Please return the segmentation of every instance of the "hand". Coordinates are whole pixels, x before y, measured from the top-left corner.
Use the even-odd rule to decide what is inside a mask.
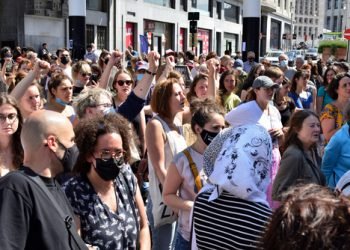
[[[220,64],[218,60],[214,58],[211,59],[207,61],[206,60],[207,67],[209,71],[209,75],[214,76],[216,75],[219,70]]]
[[[169,56],[167,57],[166,58],[166,68],[168,71],[172,71],[174,69],[175,65],[175,60],[174,56]]]
[[[111,56],[108,62],[108,65],[114,65],[118,68],[122,67],[121,66],[121,64],[123,53],[117,50],[118,51],[112,51]]]
[[[149,65],[149,71],[151,71],[153,73],[157,71],[159,65],[159,61],[160,57],[159,53],[155,51],[152,51],[148,53],[147,57]]]
[[[282,129],[280,129],[274,128],[276,129],[271,129],[268,131],[272,139],[273,138],[277,138],[283,136],[284,134]]]

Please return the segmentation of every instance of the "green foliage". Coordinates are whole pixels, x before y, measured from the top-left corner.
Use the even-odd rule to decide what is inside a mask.
[[[331,54],[334,55],[336,51],[337,48],[347,48],[347,46],[348,42],[344,40],[322,40],[324,41],[320,41],[318,49],[318,53],[322,53],[324,48],[331,48]]]

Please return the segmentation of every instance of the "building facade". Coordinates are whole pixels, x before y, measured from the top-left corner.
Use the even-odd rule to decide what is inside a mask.
[[[325,1],[313,0],[295,0],[294,11],[295,15],[292,19],[294,24],[293,26],[294,30],[293,31],[297,36],[295,43],[298,44],[301,42],[305,42],[309,47],[313,47],[317,46],[320,36],[323,32],[324,27],[325,7]]]
[[[350,13],[349,15],[350,1],[348,0],[326,0],[325,13],[325,25],[324,25],[327,30],[334,32],[343,32],[345,29],[350,27]]]

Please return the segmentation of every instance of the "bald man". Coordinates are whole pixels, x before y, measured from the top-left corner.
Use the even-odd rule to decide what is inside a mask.
[[[55,178],[59,173],[71,171],[76,159],[78,152],[74,140],[74,134],[72,126],[69,120],[64,116],[56,112],[43,110],[32,113],[27,119],[23,126],[21,134],[21,139],[24,150],[24,166],[18,171],[12,172],[0,179],[0,243],[2,249],[88,249],[76,233],[74,237],[70,234],[62,217],[58,212],[50,198],[43,190],[33,179],[43,183],[43,188],[48,190],[63,212],[65,217],[69,216],[73,218],[72,210],[65,196]],[[72,229],[76,231],[74,223],[72,223]]]

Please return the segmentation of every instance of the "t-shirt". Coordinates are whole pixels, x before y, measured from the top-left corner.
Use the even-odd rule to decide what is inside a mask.
[[[81,227],[81,235],[85,242],[91,245],[99,247],[101,249],[125,250],[130,249],[136,249],[138,229],[136,221],[133,210],[138,213],[135,203],[130,204],[127,193],[129,189],[133,201],[136,194],[137,182],[129,166],[125,164],[120,173],[114,181],[116,195],[118,204],[117,212],[112,211],[99,197],[95,191],[92,185],[86,176],[78,176],[71,179],[64,185],[64,189],[69,200],[73,208],[75,214],[79,215]],[[124,181],[128,185],[128,189],[123,185]]]
[[[224,105],[226,112],[228,112],[232,110],[232,109],[236,107],[240,104],[241,100],[236,94],[232,93],[228,94],[230,95],[225,95],[223,99],[224,101],[223,105]]]
[[[193,228],[195,235],[193,239],[197,248],[202,250],[223,249],[256,249],[260,241],[262,234],[265,229],[267,222],[271,215],[271,210],[265,205],[259,203],[247,201],[236,197],[228,192],[224,191],[215,201],[207,201],[211,193],[207,192],[199,194],[195,202],[193,212]]]
[[[25,249],[57,249],[61,250],[74,249],[88,249],[83,241],[79,238],[78,247],[73,238],[69,235],[65,225],[64,219],[58,213],[53,204],[41,188],[36,183],[17,171],[8,174],[0,179],[0,220],[1,224],[0,229],[0,247],[2,250]],[[41,178],[61,209],[65,213],[73,218],[73,214],[67,199],[60,186],[55,179],[42,177]],[[23,167],[24,173],[28,175],[37,176],[30,168]],[[72,224],[73,230],[76,230],[74,222]]]
[[[292,98],[297,108],[304,109],[309,109],[311,106],[312,101],[313,103],[312,93],[308,91],[303,91],[298,95],[297,93],[293,92],[289,92],[288,95],[291,99]]]
[[[324,85],[323,87],[322,85],[318,90],[317,96],[319,97],[323,97],[322,109],[328,104],[333,102],[334,101],[329,95],[325,89]]]

